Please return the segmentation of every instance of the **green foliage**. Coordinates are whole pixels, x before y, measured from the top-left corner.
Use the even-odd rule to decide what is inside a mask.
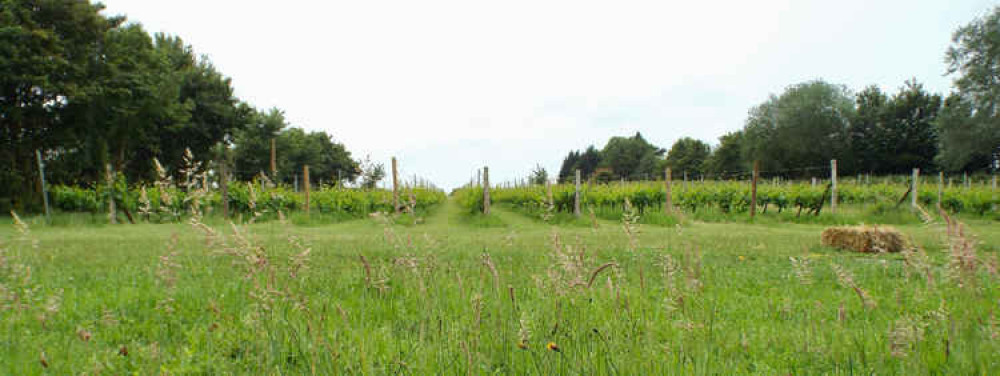
[[[637,132],[633,137],[612,137],[601,152],[602,159],[601,164],[611,168],[615,176],[633,180],[648,179],[653,176],[657,176],[662,155],[665,151],[649,143]]]
[[[685,137],[676,141],[667,154],[666,161],[666,166],[679,173],[686,172],[695,176],[701,176],[705,171],[705,164],[710,155],[710,149],[709,145],[702,141],[693,139],[689,137]]]
[[[602,159],[601,152],[592,145],[582,152],[576,151],[571,151],[564,160],[559,172],[558,181],[563,182],[572,182],[575,178],[575,170],[579,169],[583,178],[589,178],[595,171],[601,163]]]
[[[99,89],[92,80],[92,57],[96,56],[104,33],[122,23],[123,19],[108,19],[100,15],[101,6],[84,1],[5,1],[0,6],[0,167],[0,209],[8,208],[13,201],[23,207],[32,194],[32,183],[38,177],[33,163],[35,150],[53,147],[72,137],[75,133],[71,123],[63,122],[69,104],[75,99],[96,96]]]
[[[535,165],[537,166],[533,169],[529,178],[529,183],[537,185],[544,185],[548,180],[548,174],[547,170],[540,165]]]
[[[281,181],[289,183],[293,180],[292,175],[301,170],[302,166],[308,165],[310,169],[310,178],[315,185],[321,180],[334,181],[341,180],[351,182],[358,175],[359,165],[353,160],[343,144],[333,142],[332,137],[325,132],[306,132],[299,128],[292,128],[281,133],[277,140],[277,148],[283,156],[279,163],[279,177]]]
[[[691,215],[706,211],[722,213],[748,213],[751,202],[751,192],[748,182],[707,181],[690,183],[688,187],[676,184],[672,190],[672,203]],[[581,206],[591,208],[609,218],[619,216],[627,198],[641,215],[662,212],[666,197],[663,183],[651,182],[633,183],[622,185],[616,184],[585,185],[581,193]],[[797,218],[823,203],[828,205],[829,196],[824,197],[826,186],[813,186],[807,183],[779,184],[759,184],[757,194],[758,212],[767,213],[771,211],[780,214],[794,208]],[[898,183],[860,184],[842,182],[838,186],[838,203],[845,205],[872,206],[871,212],[885,213],[888,207],[895,208],[907,189],[907,185]],[[947,188],[943,190],[942,205],[947,211],[978,216],[990,216],[998,212],[1000,197],[988,187],[979,186],[970,188]],[[491,191],[492,203],[508,204],[534,217],[538,217],[549,206],[545,186],[498,189]],[[571,184],[552,185],[552,205],[556,213],[573,213],[575,186]],[[482,211],[482,188],[465,188],[455,191],[456,202],[464,209],[474,213]],[[918,198],[923,205],[931,207],[937,203],[937,192],[922,190]]]
[[[856,110],[855,115],[851,122],[850,129],[851,151],[856,160],[855,164],[858,170],[868,172],[881,171],[880,158],[885,157],[883,142],[877,137],[884,132],[879,131],[884,125],[886,103],[890,100],[878,86],[873,85],[864,89],[855,96]]]
[[[559,182],[568,182],[573,180],[575,176],[575,170],[579,167],[577,167],[580,160],[580,151],[570,151],[568,155],[564,159],[562,164],[560,168],[558,179]]]
[[[844,161],[849,152],[848,124],[854,112],[853,101],[845,87],[821,81],[812,81],[791,86],[779,96],[774,96],[751,110],[744,129],[743,158],[748,161],[758,160],[770,170],[786,170],[827,165],[832,158]],[[847,164],[841,163],[842,171],[852,171]]]
[[[857,110],[850,127],[851,141],[851,149],[855,164],[856,170],[880,174],[894,174],[905,173],[914,168],[920,168],[926,171],[934,168],[934,157],[938,152],[938,132],[934,124],[942,102],[941,97],[925,92],[922,85],[910,79],[898,93],[889,98],[873,85],[856,96]]]
[[[718,139],[720,143],[705,162],[705,168],[706,172],[717,178],[724,179],[734,175],[739,175],[748,170],[747,164],[742,158],[742,153],[743,131],[737,131],[725,134]]]
[[[483,188],[478,186],[474,187],[467,187],[458,189],[451,193],[455,201],[465,212],[470,214],[483,213],[484,205]]]
[[[938,161],[950,170],[991,168],[995,170],[1000,159],[1000,118],[997,114],[1000,107],[1000,83],[996,82],[1000,74],[1000,37],[997,30],[1000,30],[1000,7],[994,7],[990,13],[956,30],[952,37],[952,43],[946,54],[946,60],[949,65],[949,74],[957,74],[954,83],[959,92],[948,99],[940,122],[942,151]]]
[[[285,125],[281,112],[275,109],[263,115],[235,98],[231,80],[218,71],[207,57],[199,55],[180,38],[163,34],[150,35],[139,23],[125,24],[123,17],[107,17],[99,13],[104,6],[87,1],[4,1],[0,7],[0,146],[0,209],[14,204],[23,207],[40,200],[32,186],[38,177],[34,154],[37,149],[43,152],[50,184],[82,185],[101,180],[107,163],[137,182],[150,182],[156,178],[149,162],[154,158],[168,166],[180,165],[186,148],[199,156],[220,157],[218,148],[236,140],[236,177],[248,180],[268,163],[271,136],[279,136],[280,171],[289,171],[280,181],[291,183],[296,169],[309,164],[314,181],[331,181],[339,177],[352,182],[359,171],[344,146],[333,142],[329,134],[296,129],[280,132]]]
[[[370,156],[366,156],[363,160],[359,162],[358,167],[360,174],[361,182],[361,186],[367,189],[374,189],[380,181],[386,177],[386,172],[384,164],[379,162],[375,162],[371,160]]]
[[[259,215],[266,219],[275,219],[279,211],[288,214],[304,210],[305,197],[303,192],[294,192],[286,186],[267,188],[259,182],[232,184],[229,188],[229,204],[234,216],[239,216],[247,220]],[[311,192],[310,201],[312,212],[342,218],[363,218],[374,212],[394,212],[391,191],[350,189],[332,186]],[[117,205],[134,213],[141,213],[141,188],[126,189],[124,179],[120,178],[113,193],[105,185],[96,185],[93,189],[59,185],[52,187],[51,196],[53,205],[56,209],[66,212],[108,213],[108,198],[113,194]],[[145,188],[150,205],[150,215],[140,215],[140,219],[156,222],[172,222],[186,217],[191,208],[189,194],[180,189],[169,187],[163,193],[159,187]],[[422,188],[403,189],[401,199],[405,207],[412,205],[415,212],[421,216],[444,201],[446,197],[442,191]],[[217,213],[221,212],[221,198],[218,192],[211,192],[205,199],[202,209]]]
[[[277,108],[272,108],[266,111],[257,111],[250,108],[250,115],[244,127],[234,134],[233,161],[234,170],[232,175],[237,179],[243,181],[251,181],[262,171],[270,176],[270,160],[271,140],[277,138],[288,125],[283,112]],[[285,153],[277,153],[276,158],[286,158]],[[286,171],[284,172],[293,174],[298,171]],[[269,177],[274,180],[279,177]]]
[[[947,98],[941,110],[937,124],[940,132],[940,152],[935,160],[947,171],[960,171],[979,170],[992,167],[998,159],[1000,150],[1000,120],[985,116],[977,111],[974,103],[960,94],[953,94]]]
[[[234,168],[237,179],[249,181],[261,172],[270,175],[271,139],[275,140],[277,176],[269,176],[272,180],[293,185],[297,174],[301,179],[303,166],[310,166],[310,179],[315,186],[321,181],[353,182],[359,173],[359,165],[351,158],[351,154],[342,144],[333,142],[332,137],[325,132],[307,132],[300,128],[288,128],[283,112],[274,107],[266,112],[257,112],[250,109],[250,120],[243,129],[237,131],[234,140]]]

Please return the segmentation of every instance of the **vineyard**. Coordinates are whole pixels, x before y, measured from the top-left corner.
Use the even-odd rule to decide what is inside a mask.
[[[201,222],[197,210],[218,210],[218,192],[177,188],[85,189],[62,187],[54,200],[62,209],[104,212],[109,197],[161,224],[95,227],[51,226],[40,216],[10,219],[12,224],[0,226],[0,287],[5,316],[0,329],[8,334],[0,360],[2,374],[449,374],[573,375],[579,374],[997,374],[1000,324],[993,312],[1000,297],[996,267],[999,236],[994,220],[972,217],[967,226],[935,210],[932,221],[898,225],[914,246],[901,253],[860,255],[819,244],[820,226],[814,224],[768,225],[694,222],[672,227],[639,225],[629,209],[612,224],[593,228],[538,223],[508,210],[516,199],[529,207],[548,195],[543,187],[494,190],[497,206],[491,214],[506,226],[479,226],[468,213],[482,189],[459,190],[414,227],[379,217],[340,221],[323,226],[297,226],[284,221]],[[302,210],[304,195],[285,188],[235,182],[228,195],[233,211]],[[311,210],[391,210],[391,192],[326,188],[311,193]],[[597,186],[586,189],[585,204],[617,209],[627,199],[650,214],[661,211],[655,182],[624,186]],[[676,202],[731,189],[742,195],[739,184],[707,183],[674,191]],[[898,186],[854,192],[845,186],[845,201],[898,201]],[[555,186],[552,197],[563,212],[572,211],[572,187]],[[761,192],[786,194],[785,213],[795,207],[792,187],[811,188],[795,185],[762,187]],[[444,199],[443,192],[427,191],[424,206]],[[722,210],[708,198],[696,212]]]
[[[750,209],[752,197],[750,184],[746,182],[708,181],[674,185],[671,190],[671,204],[689,214],[708,211],[723,213],[746,213]],[[666,202],[666,190],[663,182],[630,182],[623,184],[582,185],[580,199],[583,210],[620,215],[626,200],[642,214],[664,210]],[[831,188],[828,184],[788,183],[759,185],[757,191],[758,213],[794,211],[796,216],[820,214],[830,202]],[[506,204],[525,212],[553,211],[559,213],[574,213],[575,186],[571,184],[560,184],[548,187],[540,185],[512,188],[493,188],[490,194],[492,203]],[[837,189],[837,203],[878,210],[908,204],[910,192],[907,184],[880,183],[868,184],[855,182],[842,184]],[[948,212],[989,217],[997,216],[1000,197],[995,190],[986,186],[950,187],[941,189],[940,204]],[[467,187],[454,192],[458,202],[469,212],[481,212],[483,204],[482,187]],[[939,200],[937,187],[927,184],[917,195],[918,202],[928,207],[937,205]]]
[[[182,187],[163,186],[141,187],[129,187],[119,178],[111,189],[108,185],[98,185],[88,188],[65,186],[56,186],[51,188],[51,197],[54,208],[66,212],[107,213],[112,197],[119,209],[130,217],[136,215],[143,220],[154,222],[174,222],[190,214],[193,209],[209,213],[219,213],[222,209],[222,194],[220,190],[202,189],[187,190]],[[288,186],[275,186],[259,181],[241,183],[234,183],[228,189],[228,202],[231,214],[245,218],[257,217],[270,218],[276,217],[278,212],[288,213],[306,210],[305,192],[297,192]],[[361,189],[326,186],[310,193],[309,209],[321,215],[355,218],[365,217],[371,213],[394,211],[393,194],[391,190],[377,189]],[[400,203],[403,210],[422,214],[447,199],[443,191],[417,187],[402,189]]]

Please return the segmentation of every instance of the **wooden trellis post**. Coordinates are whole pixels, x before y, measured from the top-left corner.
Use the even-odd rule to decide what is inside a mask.
[[[672,189],[671,185],[672,179],[672,173],[671,168],[667,167],[665,171],[665,207],[665,214],[672,214]]]
[[[831,162],[831,213],[836,213],[837,205],[837,160],[833,159]]]
[[[108,187],[109,196],[108,199],[109,221],[112,224],[117,224],[117,214],[116,205],[114,199],[114,177],[113,173],[112,166],[109,162],[106,166],[106,183]]]
[[[937,202],[939,206],[942,202],[943,198],[944,180],[944,175],[943,171],[939,172],[938,187],[938,193]]]
[[[750,218],[754,218],[755,217],[757,202],[757,187],[759,176],[759,160],[755,160],[753,166],[752,178],[751,193]]]
[[[272,138],[271,141],[270,165],[271,174],[270,178],[274,181],[277,181],[276,170],[277,172],[276,159],[276,143],[275,138]]]
[[[483,191],[483,213],[487,215],[490,214],[490,193],[489,172],[488,167],[484,167],[482,171]]]
[[[42,193],[45,212],[47,221],[51,221],[51,212],[48,197],[47,184],[46,186],[45,176],[44,165],[40,151],[36,149],[36,155],[38,164],[40,181]]]
[[[393,205],[395,213],[398,214],[400,213],[399,195],[398,180],[398,166],[396,157],[392,157],[391,162],[392,173],[393,195]]]
[[[219,166],[220,174],[219,182],[221,191],[222,210],[224,218],[229,218],[229,205],[228,182],[228,173],[225,162],[225,158],[220,158]]]
[[[303,173],[305,196],[305,211],[307,215],[310,213],[310,197],[311,187],[309,171],[309,166],[306,164],[303,168]]]
[[[581,210],[580,206],[581,196],[580,192],[581,188],[581,172],[578,168],[575,172],[575,184],[574,207],[574,213],[576,217],[581,217]]]

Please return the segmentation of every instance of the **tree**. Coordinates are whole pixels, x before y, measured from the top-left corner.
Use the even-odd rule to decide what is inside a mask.
[[[300,128],[291,128],[282,132],[277,139],[277,149],[281,151],[282,157],[278,160],[279,171],[280,181],[288,183],[294,179],[294,174],[307,165],[310,167],[310,181],[316,185],[320,180],[333,181],[353,181],[357,175],[358,164],[351,159],[351,155],[342,144],[334,143],[331,136],[324,132],[307,132]],[[384,175],[384,169],[379,177],[375,181],[381,180]]]
[[[3,1],[0,5],[0,98],[0,179],[0,207],[16,203],[21,207],[32,198],[38,170],[34,162],[35,151],[54,148],[73,135],[73,124],[63,121],[64,109],[73,101],[99,92],[90,81],[89,70],[100,50],[100,43],[107,31],[118,26],[123,20],[119,18],[106,18],[99,14],[103,6],[85,1]]]
[[[702,175],[704,171],[704,165],[710,154],[710,146],[705,142],[688,137],[684,137],[675,142],[667,154],[666,161],[666,166],[670,167],[673,171],[684,172],[694,175]]]
[[[165,57],[173,72],[179,79],[180,86],[176,101],[189,106],[189,121],[182,123],[162,124],[157,134],[159,148],[158,159],[169,165],[179,165],[184,149],[191,149],[195,155],[208,155],[212,147],[219,142],[228,142],[241,125],[245,124],[247,115],[246,108],[238,106],[239,100],[235,96],[230,79],[222,75],[207,58],[197,58],[190,46],[184,44],[180,38],[157,34],[155,38],[155,46]]]
[[[265,112],[259,112],[251,108],[247,123],[235,133],[233,138],[234,158],[234,168],[233,174],[238,180],[248,181],[261,172],[270,173],[270,156],[271,140],[276,139],[288,125],[283,111],[273,108]],[[285,174],[294,174],[294,171],[286,171],[282,169]],[[285,157],[284,153],[279,153],[278,157]]]
[[[581,176],[586,177],[591,176],[602,162],[602,158],[601,151],[592,145],[582,152],[578,151],[571,151],[564,160],[559,173],[558,180],[561,182],[572,182],[575,178],[575,172],[578,168],[581,172]]]
[[[938,132],[934,124],[942,101],[939,95],[927,93],[916,80],[910,80],[891,99],[885,106],[885,118],[881,133],[875,135],[880,147],[878,157],[882,163],[875,162],[870,164],[881,167],[875,171],[882,173],[906,173],[915,168],[929,170],[934,167],[934,157],[938,152]]]
[[[767,101],[751,109],[744,131],[744,160],[758,160],[770,170],[787,170],[787,174],[802,174],[806,168],[827,165],[831,159],[840,159],[841,172],[851,172],[848,126],[854,113],[853,101],[845,87],[820,81],[811,81],[790,87],[780,97],[772,95]]]
[[[704,170],[720,178],[725,178],[734,174],[737,175],[747,169],[747,163],[742,159],[743,131],[736,131],[724,135],[719,138],[720,145],[715,148],[704,164]]]
[[[544,185],[548,180],[548,173],[546,169],[539,164],[533,169],[529,178],[530,184],[540,185]]]
[[[371,160],[370,156],[367,156],[359,162],[359,167],[362,187],[368,189],[373,189],[377,187],[377,183],[385,177],[385,168],[383,163],[376,163]]]
[[[579,159],[576,168],[581,170],[581,175],[584,177],[591,177],[602,161],[602,156],[600,151],[595,146],[591,145],[579,155]]]
[[[938,150],[938,133],[934,123],[941,105],[941,96],[927,93],[916,80],[910,80],[890,99],[875,86],[868,87],[856,96],[856,111],[849,128],[852,152],[857,170],[885,174],[894,174],[907,173],[913,168],[930,169],[934,168],[934,158]]]
[[[778,120],[779,97],[771,95],[767,101],[750,109],[748,113],[749,115],[742,130],[743,136],[741,152],[743,161],[759,161],[770,169],[779,169],[784,168],[782,159],[783,145],[774,144],[777,132]]]
[[[940,134],[940,149],[935,161],[944,169],[952,172],[976,170],[991,167],[995,168],[999,150],[995,139],[988,136],[997,132],[994,122],[986,121],[977,115],[974,103],[959,94],[952,94],[945,100],[937,120],[937,124]]]
[[[992,12],[960,28],[953,34],[952,43],[946,54],[946,61],[949,65],[948,73],[957,76],[953,83],[959,92],[946,102],[939,125],[941,141],[938,161],[950,169],[974,169],[995,166],[1000,148],[1000,117],[998,113],[1000,102],[1000,31],[1000,7],[995,7]]]
[[[190,123],[190,112],[193,104],[181,102],[178,97],[181,80],[160,51],[156,49],[150,36],[140,25],[133,24],[106,31],[102,44],[102,58],[90,66],[90,82],[95,88],[93,94],[78,97],[70,102],[63,114],[65,120],[75,125],[73,134],[54,148],[58,157],[50,162],[53,167],[52,180],[56,182],[91,182],[102,178],[105,164],[111,163],[116,170],[135,180],[150,180],[156,177],[151,161],[165,152],[160,138],[164,128]],[[196,148],[196,157],[206,157],[208,148]],[[180,155],[183,149],[169,153]]]
[[[43,1],[35,0],[0,0],[0,182],[0,210],[14,204],[23,207],[41,199],[36,195],[38,176],[35,151],[42,151],[49,182],[59,184],[90,184],[103,178],[106,163],[127,176],[130,182],[154,180],[153,158],[169,168],[181,165],[185,150],[190,149],[198,160],[208,160],[218,156],[236,140],[236,176],[248,179],[269,164],[267,157],[271,139],[285,134],[287,166],[309,163],[317,180],[341,176],[351,181],[359,172],[345,147],[323,132],[281,132],[286,125],[278,109],[263,115],[235,97],[231,80],[218,71],[207,57],[196,55],[192,47],[179,38],[162,34],[151,35],[138,24],[124,24],[125,18],[101,16],[102,5],[82,0]],[[283,179],[291,182],[291,173]]]
[[[637,180],[647,177],[656,176],[660,158],[665,151],[649,143],[638,132],[632,137],[612,137],[608,142],[601,153],[602,157],[602,164],[605,164],[613,170],[615,175],[632,180]]]
[[[334,142],[331,136],[324,132],[307,132],[300,128],[289,128],[283,112],[275,107],[265,112],[258,112],[250,108],[249,122],[236,132],[233,139],[234,147],[234,175],[243,180],[250,180],[261,172],[270,174],[271,139],[275,140],[277,176],[270,177],[275,181],[292,184],[296,176],[301,174],[303,166],[310,165],[310,181],[315,184],[321,180],[353,182],[358,175],[358,164],[342,144]]]
[[[570,151],[564,159],[559,172],[558,179],[561,182],[567,182],[572,180],[575,175],[575,171],[578,167],[580,159],[580,151]]]
[[[178,38],[159,35],[152,37],[137,24],[113,27],[100,35],[98,58],[88,60],[85,64],[88,87],[73,96],[68,96],[57,117],[65,124],[72,124],[57,143],[47,148],[52,181],[56,183],[87,183],[100,180],[107,162],[134,181],[147,181],[156,178],[151,160],[156,157],[166,166],[180,166],[185,149],[190,149],[198,159],[209,159],[218,143],[228,143],[236,131],[250,121],[252,109],[239,103],[234,96],[230,81],[217,72],[207,59],[195,57],[192,48]]]
[[[856,111],[849,127],[851,150],[855,160],[855,165],[859,171],[873,172],[882,170],[881,163],[885,148],[879,138],[883,131],[886,112],[886,106],[889,99],[878,86],[872,85],[859,92],[855,97]]]

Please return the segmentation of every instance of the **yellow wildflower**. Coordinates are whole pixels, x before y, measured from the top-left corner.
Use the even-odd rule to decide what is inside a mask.
[[[562,351],[561,350],[558,345],[557,345],[553,342],[549,342],[546,346],[547,349],[551,351],[558,352]]]

